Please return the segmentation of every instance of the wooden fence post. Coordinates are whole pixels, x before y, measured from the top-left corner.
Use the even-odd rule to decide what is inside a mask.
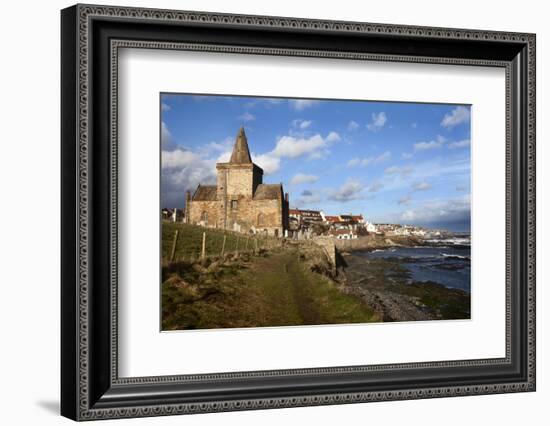
[[[203,261],[206,257],[206,232],[203,232],[202,241],[201,258]]]
[[[236,240],[236,252],[238,255],[239,247],[239,238],[237,235]]]
[[[225,246],[226,242],[226,235],[224,234],[222,246],[221,253],[222,258],[224,255]]]
[[[170,257],[170,262],[172,262],[174,258],[175,254],[178,237],[178,230],[176,230],[174,236]]]

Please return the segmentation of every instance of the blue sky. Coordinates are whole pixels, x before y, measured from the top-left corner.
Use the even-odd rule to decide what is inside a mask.
[[[193,191],[198,184],[215,184],[215,162],[228,160],[239,127],[244,125],[254,162],[264,169],[264,183],[283,183],[285,191],[289,193],[291,207],[322,210],[329,214],[348,213],[363,214],[365,218],[376,223],[389,222],[468,231],[470,227],[470,106],[462,105],[243,97],[231,96],[206,96],[175,94],[161,94],[161,204],[165,207],[183,207],[186,189]]]

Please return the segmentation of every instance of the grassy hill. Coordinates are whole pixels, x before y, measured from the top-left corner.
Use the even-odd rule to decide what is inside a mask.
[[[331,266],[322,248],[314,244],[289,242],[282,248],[281,239],[270,237],[256,237],[192,225],[165,221],[162,225],[162,256],[163,260],[162,277],[162,330],[169,330],[320,324],[354,323],[380,321],[379,317],[357,296],[348,293],[342,289],[340,284],[331,278]],[[198,261],[201,251],[203,232],[206,233],[206,261]],[[174,260],[169,261],[176,229],[178,234]],[[224,236],[226,240],[223,259],[220,257]],[[256,243],[259,251],[253,254]]]
[[[237,258],[222,261],[206,262],[202,267],[200,263],[174,262],[163,268],[162,305],[162,330],[168,330],[257,327],[268,326],[335,324],[372,322],[381,320],[359,297],[345,292],[338,283],[312,270],[311,263],[318,263],[319,253],[305,258],[299,247],[284,248],[258,255],[242,254]]]

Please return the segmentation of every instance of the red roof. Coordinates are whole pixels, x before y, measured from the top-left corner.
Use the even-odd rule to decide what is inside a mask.
[[[339,216],[325,216],[326,221],[331,222],[339,222]]]

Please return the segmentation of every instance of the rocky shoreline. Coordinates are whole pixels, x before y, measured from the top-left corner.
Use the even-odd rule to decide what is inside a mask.
[[[347,291],[360,296],[369,307],[375,311],[383,321],[407,321],[457,319],[470,319],[470,293],[459,289],[448,288],[434,281],[422,282],[412,280],[411,274],[396,258],[372,259],[356,255],[352,251],[343,254],[344,263],[341,269],[346,281]],[[368,247],[372,250],[393,247],[389,244]],[[409,240],[407,247],[420,246]]]

